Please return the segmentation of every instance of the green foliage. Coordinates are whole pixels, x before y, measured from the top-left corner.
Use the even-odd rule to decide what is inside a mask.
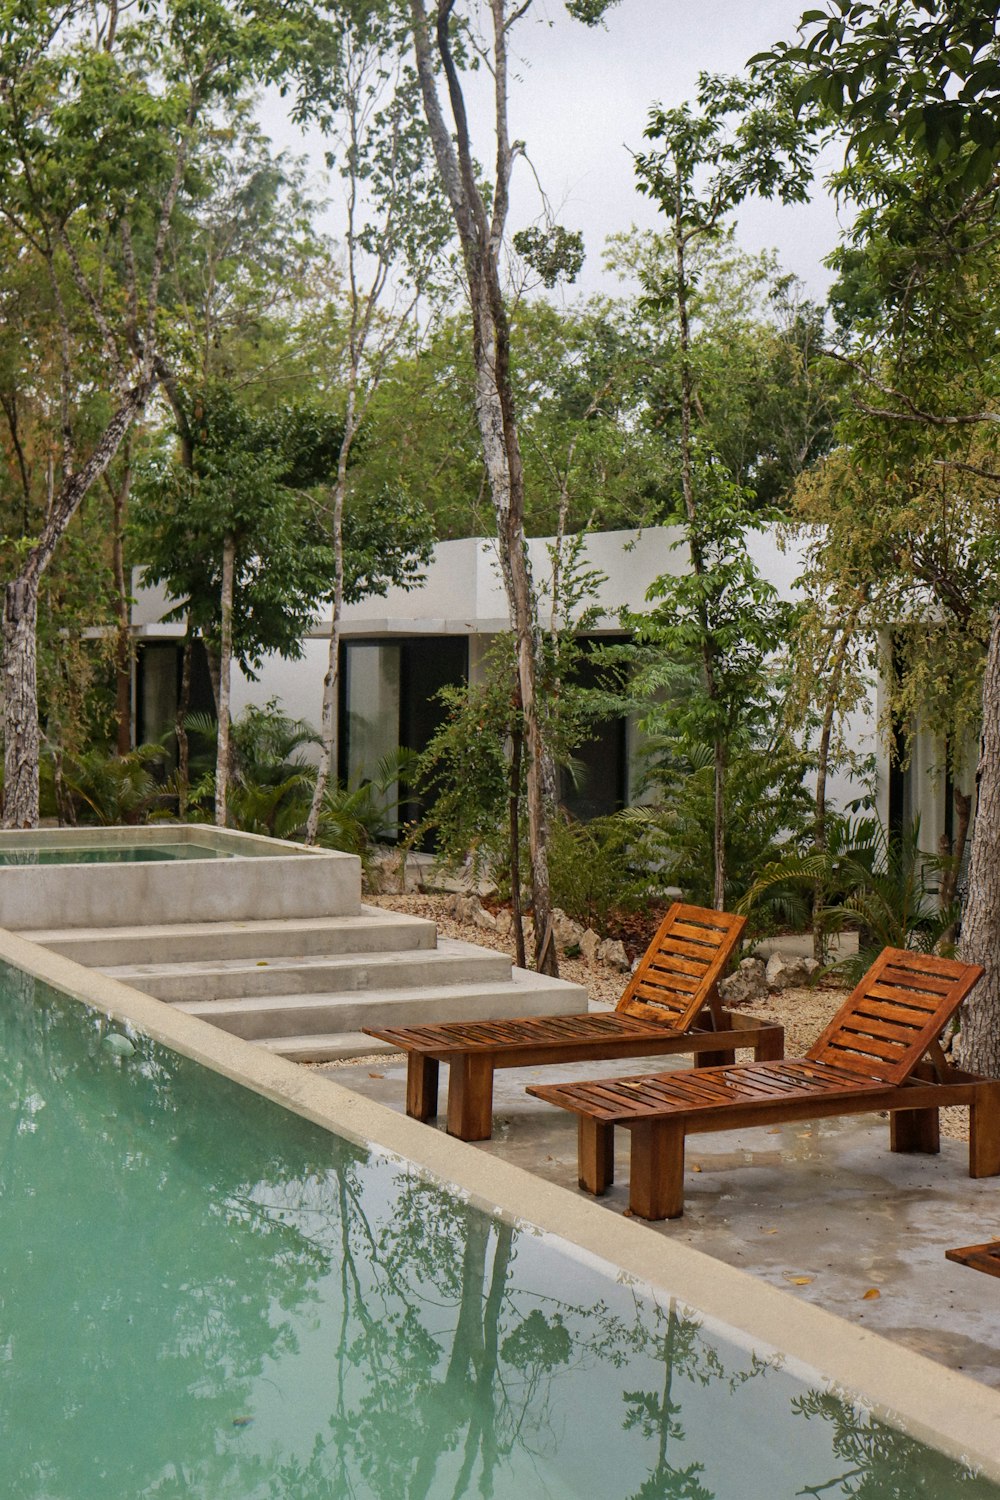
[[[809,761],[780,727],[767,734],[762,723],[756,733],[741,739],[732,752],[726,778],[727,816],[725,826],[726,910],[742,901],[758,872],[786,853],[806,847],[811,824],[812,803],[805,781]],[[676,740],[654,738],[650,743],[648,778],[655,797],[649,804],[629,807],[621,815],[644,841],[651,887],[661,892],[677,886],[691,902],[711,907],[713,894],[712,845],[714,822],[713,760],[708,747],[697,748],[680,737]],[[809,916],[801,889],[787,882],[768,889],[766,900],[754,905],[753,929],[761,933],[787,927],[802,928]]]
[[[169,817],[169,798],[165,792],[162,774],[164,751],[158,744],[140,745],[126,756],[118,756],[98,747],[63,757],[60,772],[64,789],[71,797],[81,821],[107,825],[144,823],[157,814]]]
[[[372,775],[353,787],[341,786],[331,781],[327,788],[322,807],[317,841],[321,846],[358,854],[367,873],[371,874],[371,856],[376,845],[394,842],[399,832],[398,819],[400,807],[416,778],[417,756],[405,747],[400,748],[379,760]]]
[[[752,913],[759,902],[776,889],[796,884],[814,888],[818,883],[827,898],[818,915],[825,933],[856,929],[859,935],[859,951],[834,966],[853,981],[859,979],[886,945],[932,953],[953,933],[959,914],[957,903],[941,906],[940,883],[951,861],[922,851],[919,846],[919,819],[904,827],[900,834],[890,833],[877,817],[867,816],[854,820],[832,819],[827,850],[791,853],[758,868],[758,875],[742,899],[739,909]]]
[[[854,0],[803,14],[799,44],[779,44],[771,54],[754,60],[795,70],[794,104],[800,111],[817,105],[848,132],[851,154],[859,160],[895,150],[900,143],[913,148],[935,168],[945,167],[944,177],[963,195],[986,187],[993,175],[1000,142],[997,102],[1000,95],[1000,48],[994,11],[975,0],[898,0],[889,7],[876,0]]]
[[[510,879],[509,801],[511,789],[507,745],[519,719],[513,694],[514,668],[511,640],[504,635],[493,644],[482,681],[443,689],[439,696],[448,714],[445,721],[432,737],[417,764],[416,785],[428,807],[419,832],[433,831],[438,856],[445,865],[460,865],[468,858],[475,874],[487,869],[499,884]]]
[[[606,932],[611,916],[638,910],[649,901],[652,882],[646,861],[641,828],[621,815],[597,818],[584,824],[561,811],[551,820],[548,847],[552,905],[562,909],[571,918],[599,932]]]
[[[341,423],[330,412],[306,402],[263,411],[247,408],[228,385],[212,384],[184,397],[184,422],[190,434],[191,462],[186,466],[165,455],[148,460],[137,491],[137,544],[146,561],[144,583],[165,583],[176,603],[166,618],[187,618],[191,630],[218,640],[223,540],[228,533],[236,538],[236,575],[234,589],[234,656],[250,675],[267,651],[297,659],[318,605],[333,592],[334,558],[322,502],[309,492],[333,479],[340,445]],[[350,514],[345,527],[345,598],[350,601],[385,591],[392,584],[412,588],[422,579],[420,568],[431,552],[430,520],[414,500],[401,504],[384,492]]]
[[[540,279],[544,287],[551,290],[561,281],[573,283],[582,268],[585,256],[582,235],[578,232],[569,231],[559,225],[550,225],[544,228],[533,226],[515,233],[512,237],[513,247]]]

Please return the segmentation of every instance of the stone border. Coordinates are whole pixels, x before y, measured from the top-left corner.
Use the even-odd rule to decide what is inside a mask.
[[[567,1243],[567,1251],[617,1279],[631,1278],[660,1299],[674,1297],[763,1350],[784,1353],[786,1367],[807,1380],[817,1374],[843,1395],[860,1399],[875,1415],[951,1457],[978,1466],[988,1478],[1000,1483],[1000,1393],[855,1325],[689,1247],[648,1231],[641,1223],[612,1215],[592,1202],[360,1096],[326,1078],[297,1066],[0,928],[0,962],[6,962],[341,1136],[406,1160],[430,1176],[459,1190],[470,1202],[525,1227],[539,1229]]]

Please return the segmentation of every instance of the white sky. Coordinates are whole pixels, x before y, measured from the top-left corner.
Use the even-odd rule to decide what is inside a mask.
[[[510,95],[511,138],[523,140],[559,223],[584,233],[588,261],[570,296],[614,289],[616,284],[601,268],[601,251],[605,235],[631,226],[653,227],[658,220],[654,205],[636,192],[629,149],[641,149],[643,130],[651,104],[676,105],[693,96],[699,71],[737,72],[752,54],[792,35],[807,0],[624,0],[609,13],[603,28],[591,29],[569,19],[561,0],[538,0],[515,32],[516,75]],[[811,294],[822,298],[830,279],[821,262],[836,244],[838,225],[833,201],[818,187],[812,204],[792,208],[752,201],[741,212],[737,237],[745,250],[777,249],[782,266],[798,275]],[[286,119],[283,102],[273,96],[263,110],[263,123],[277,143],[308,154],[322,167],[322,143],[316,135],[304,139]],[[537,219],[540,204],[530,169],[521,161],[516,169],[509,226],[511,232]],[[480,159],[488,170],[491,159],[488,79],[469,82],[469,98]],[[337,233],[337,214],[332,209],[329,230]]]

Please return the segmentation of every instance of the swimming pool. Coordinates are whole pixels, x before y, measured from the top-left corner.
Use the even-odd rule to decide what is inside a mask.
[[[28,1500],[184,1495],[199,1500],[323,1500],[336,1496],[439,1500],[453,1496],[709,1500],[770,1500],[799,1493],[998,1500],[1000,1489],[831,1394],[822,1382],[670,1297],[656,1297],[531,1226],[488,1214],[379,1150],[365,1149],[7,967],[0,970],[0,1091],[4,1144],[0,1160],[0,1409],[3,1415],[0,1492]],[[213,1035],[205,1046],[235,1045]]]
[[[51,846],[38,848],[0,849],[0,866],[63,865],[77,864],[136,863],[178,860],[213,859],[232,859],[236,851],[214,848],[206,844],[187,842],[182,844],[154,844],[140,845],[118,844],[95,847]]]

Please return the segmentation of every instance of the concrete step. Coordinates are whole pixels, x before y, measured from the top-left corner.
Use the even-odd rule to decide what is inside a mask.
[[[389,1044],[359,1032],[346,1032],[293,1037],[255,1039],[253,1044],[278,1054],[292,1061],[305,1063],[316,1062],[344,1061],[360,1057],[400,1057],[398,1051]]]
[[[515,968],[508,980],[447,986],[432,985],[402,989],[370,990],[349,995],[338,993],[269,995],[177,1002],[177,1008],[249,1040],[266,1042],[279,1050],[278,1039],[339,1035],[358,1032],[366,1025],[381,1026],[409,1025],[454,1020],[511,1018],[539,1014],[573,1014],[587,1011],[587,994],[581,986]]]
[[[427,950],[435,948],[436,926],[429,920],[364,906],[360,916],[294,918],[148,925],[150,926],[27,930],[22,935],[61,955],[88,966],[114,966],[179,963],[202,960],[252,959],[398,950]]]
[[[165,1001],[222,1001],[233,998],[280,997],[335,992],[509,982],[512,961],[506,955],[452,939],[442,939],[436,949],[290,957],[276,956],[257,960],[242,958],[173,964],[139,964],[103,967],[101,972]]]

